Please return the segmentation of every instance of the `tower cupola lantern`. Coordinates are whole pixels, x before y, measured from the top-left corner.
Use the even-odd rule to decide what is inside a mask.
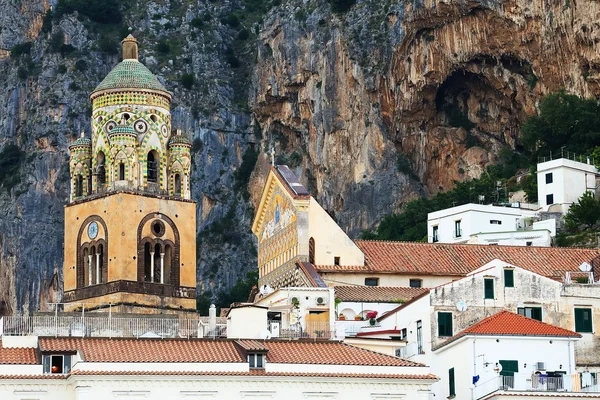
[[[130,33],[122,42],[122,56],[123,60],[131,59],[138,60],[138,43],[136,39]]]

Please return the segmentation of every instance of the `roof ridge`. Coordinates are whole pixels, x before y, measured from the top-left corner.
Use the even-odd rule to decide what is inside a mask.
[[[478,243],[442,243],[438,242],[434,243],[418,241],[385,240],[379,239],[354,239],[353,242],[356,242],[394,244],[414,244],[426,246],[433,246],[440,247],[444,246],[461,247],[477,247],[481,248],[490,247],[490,245]],[[578,247],[532,246],[526,246],[529,249],[534,248],[560,251],[569,250],[576,250],[597,251],[600,255],[600,249],[596,248]],[[514,245],[503,245],[500,247],[509,248],[516,248],[521,249],[525,246]]]

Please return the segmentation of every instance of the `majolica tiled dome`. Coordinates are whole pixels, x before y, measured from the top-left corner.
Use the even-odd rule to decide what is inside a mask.
[[[109,137],[113,136],[114,135],[127,135],[131,136],[135,138],[137,137],[136,134],[135,130],[130,126],[122,126],[121,125],[114,127],[109,133]]]
[[[94,91],[98,91],[112,89],[146,89],[167,92],[167,90],[145,65],[135,59],[125,59],[114,67],[101,83],[96,87]]]
[[[92,147],[91,146],[91,140],[88,138],[84,137],[80,137],[72,143],[69,147],[82,146]]]
[[[191,146],[192,144],[190,140],[185,136],[180,134],[176,134],[178,135],[173,135],[169,141],[169,146],[180,145],[184,145]]]

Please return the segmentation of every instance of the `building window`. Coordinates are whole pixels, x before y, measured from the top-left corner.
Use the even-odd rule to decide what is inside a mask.
[[[314,264],[315,264],[315,243],[314,238],[311,237],[309,240],[309,263]]]
[[[517,308],[517,313],[526,317],[540,321],[542,321],[542,308],[540,307],[521,307]]]
[[[78,197],[82,197],[83,195],[83,179],[82,175],[78,175],[76,176],[75,185],[75,196]]]
[[[407,340],[407,328],[405,328],[401,329],[400,341],[401,340],[405,340],[403,341]]]
[[[514,270],[512,269],[504,269],[504,279],[505,287],[514,287]]]
[[[416,332],[417,340],[417,348],[418,354],[424,354],[423,347],[422,328],[422,321],[418,320],[416,324],[417,324]]]
[[[340,258],[339,256],[335,256],[334,259],[334,265],[339,266],[340,264]]]
[[[452,312],[438,312],[438,336],[442,337],[443,336],[448,337],[452,336],[453,329],[452,328]]]
[[[439,241],[438,230],[438,226],[433,226],[432,240],[434,243]]]
[[[68,374],[71,369],[71,355],[43,355],[43,373],[60,374]]]
[[[153,150],[148,153],[147,160],[147,182],[158,183],[158,162],[159,158],[157,152]]]
[[[553,194],[547,194],[546,197],[546,201],[547,205],[555,204],[554,203],[554,199]]]
[[[122,162],[120,165],[119,163],[119,180],[125,180],[125,166]]]
[[[182,191],[181,178],[180,174],[175,174],[174,179],[174,192],[175,196],[180,196]]]
[[[484,279],[484,299],[494,299],[494,279],[492,278],[488,278]]]
[[[409,282],[409,287],[416,288],[421,288],[422,286],[422,279],[410,279]]]
[[[546,172],[545,177],[546,184],[549,184],[553,182],[553,174],[551,173],[547,173]]]
[[[449,381],[449,397],[452,396],[452,397],[456,396],[455,385],[455,379],[454,368],[450,368],[448,373]]]
[[[592,320],[592,310],[589,308],[575,308],[575,331],[581,333],[593,333]]]
[[[502,221],[498,220],[490,220],[490,224],[495,225],[501,225],[502,223]]]
[[[105,181],[105,156],[104,152],[100,151],[97,156],[96,159],[96,164],[97,183],[101,185],[104,185]]]
[[[365,278],[365,286],[379,286],[379,278]]]
[[[260,369],[264,368],[264,354],[249,354],[248,356],[249,368],[252,369]]]
[[[461,225],[461,220],[457,220],[456,222],[455,220],[455,236],[456,238],[460,238],[462,236]]]
[[[527,248],[528,247],[532,246],[533,242],[531,241],[527,241],[526,244]]]

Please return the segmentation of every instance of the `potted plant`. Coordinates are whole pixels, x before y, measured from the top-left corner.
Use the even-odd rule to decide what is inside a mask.
[[[363,320],[361,319],[363,318],[359,315],[357,315],[353,318],[357,321]]]
[[[346,320],[346,316],[342,313],[343,314],[339,314],[339,320]]]
[[[366,316],[369,320],[371,326],[374,326],[376,323],[376,318],[378,314],[378,312],[376,311],[369,311]]]

